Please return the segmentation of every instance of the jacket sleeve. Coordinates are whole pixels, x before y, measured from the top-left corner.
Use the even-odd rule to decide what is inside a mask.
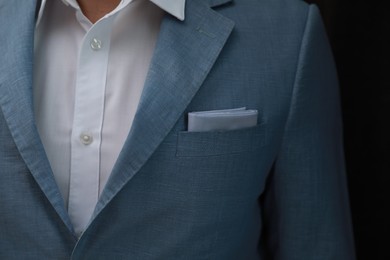
[[[317,6],[311,5],[308,9],[307,21],[302,40],[288,118],[285,126],[282,143],[273,170],[268,178],[266,190],[263,198],[266,244],[271,259],[306,260],[344,260],[355,259],[349,204],[343,154],[342,127],[338,83],[334,63],[322,21]]]

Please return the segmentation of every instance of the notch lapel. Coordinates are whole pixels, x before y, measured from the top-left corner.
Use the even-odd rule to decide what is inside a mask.
[[[186,1],[186,17],[183,23],[168,15],[164,18],[154,54],[139,105],[128,137],[107,184],[94,211],[93,219],[122,188],[140,169],[147,161],[178,120],[202,84],[217,58],[234,26],[233,22],[212,10],[208,1]]]
[[[0,55],[1,59],[0,66],[0,103],[1,109],[12,136],[20,154],[37,183],[69,230],[73,230],[61,196],[53,175],[37,130],[34,119],[32,96],[33,52],[33,48],[36,6],[36,1],[0,1],[0,44],[1,42]]]

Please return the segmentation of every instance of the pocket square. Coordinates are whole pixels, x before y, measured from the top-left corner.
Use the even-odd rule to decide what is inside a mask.
[[[257,124],[258,111],[250,109],[249,110],[244,107],[240,108],[219,110],[192,112],[188,113],[188,131],[191,132],[219,131],[235,130],[250,127],[258,125]]]

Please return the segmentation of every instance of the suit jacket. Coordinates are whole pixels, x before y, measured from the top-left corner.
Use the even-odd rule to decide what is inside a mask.
[[[0,0],[0,259],[288,259],[354,259],[343,157],[339,98],[335,69],[318,9],[299,1],[287,0],[187,0],[186,19],[183,23],[168,15],[164,19],[139,106],[127,140],[97,205],[90,224],[78,240],[75,235],[35,125],[32,100],[33,40],[37,6],[35,0]],[[239,130],[212,132],[186,132],[187,112],[245,107],[259,110],[258,126]]]

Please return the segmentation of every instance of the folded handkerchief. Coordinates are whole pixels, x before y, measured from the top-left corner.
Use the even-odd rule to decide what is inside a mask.
[[[188,131],[191,132],[219,131],[234,130],[256,126],[257,124],[258,110],[249,110],[244,107],[240,108],[208,111],[192,112],[188,113]]]

